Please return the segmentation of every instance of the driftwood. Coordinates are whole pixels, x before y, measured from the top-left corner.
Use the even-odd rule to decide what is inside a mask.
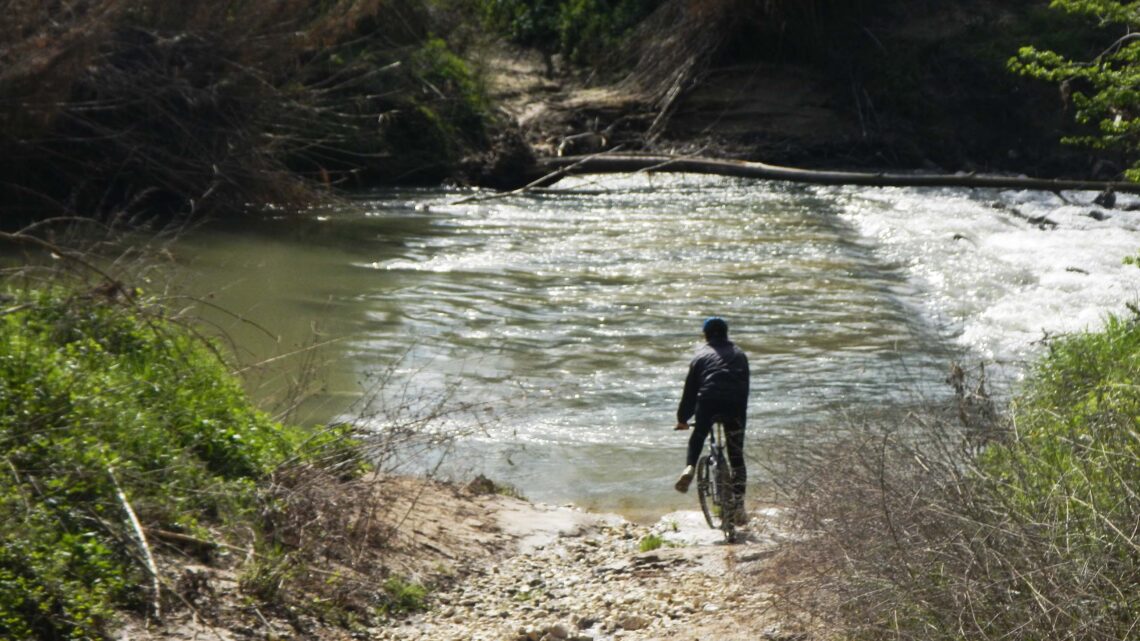
[[[153,615],[156,620],[162,620],[161,595],[161,577],[142,525],[117,479],[111,466],[107,465],[106,469],[115,490],[118,498],[131,526],[142,554],[145,566],[151,578],[152,584],[152,603]]]
[[[1051,191],[1072,190],[1111,191],[1129,193],[1140,193],[1140,183],[1109,181],[1037,178],[969,173],[949,174],[918,174],[875,172],[876,173],[802,169],[754,162],[685,156],[617,154],[600,154],[586,157],[552,157],[539,159],[539,170],[549,175],[592,174],[647,172],[695,173],[815,184],[838,185],[989,188]]]

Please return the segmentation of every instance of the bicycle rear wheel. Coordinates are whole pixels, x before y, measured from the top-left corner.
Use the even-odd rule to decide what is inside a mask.
[[[700,505],[706,521],[711,528],[718,528],[720,524],[716,516],[714,507],[717,502],[714,494],[716,486],[712,478],[712,458],[708,455],[704,455],[699,459],[696,474],[698,496]]]
[[[719,521],[717,527],[721,529],[727,541],[731,543],[735,541],[735,523],[736,499],[734,491],[731,471],[726,461],[722,458],[715,467],[715,478],[713,484],[714,503],[718,507]]]

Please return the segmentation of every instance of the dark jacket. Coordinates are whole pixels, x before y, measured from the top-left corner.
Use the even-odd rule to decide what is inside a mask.
[[[745,406],[749,395],[750,374],[748,360],[745,354],[733,342],[726,340],[712,341],[698,349],[690,364],[677,414],[678,422],[686,422],[694,415],[698,402],[703,400]]]

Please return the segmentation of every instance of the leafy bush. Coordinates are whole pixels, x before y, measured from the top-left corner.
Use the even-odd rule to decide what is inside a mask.
[[[556,52],[559,39],[558,18],[561,3],[557,0],[481,0],[480,4],[485,20],[491,25],[508,36],[512,41],[525,46],[531,46],[551,52]]]
[[[989,449],[983,457],[984,470],[998,481],[1011,506],[1042,523],[1050,524],[1055,542],[1078,557],[1106,558],[1136,545],[1136,525],[1140,520],[1140,497],[1135,493],[1140,484],[1140,321],[1110,318],[1103,331],[1066,337],[1051,344],[1049,354],[1036,369],[1030,385],[1013,407],[1013,442],[1005,447]],[[1128,564],[1140,570],[1140,559],[1133,558]],[[1132,604],[1134,614],[1140,616],[1139,604]]]
[[[661,0],[481,0],[482,12],[489,24],[520,44],[537,48],[549,54],[560,53],[579,63],[602,63],[620,43],[629,30],[661,4]]]
[[[237,381],[201,339],[141,304],[126,305],[95,292],[83,295],[20,291],[7,296],[12,304],[0,316],[0,452],[4,470],[0,477],[0,537],[6,542],[0,553],[0,637],[55,639],[97,637],[116,607],[140,607],[145,601],[140,585],[149,585],[149,576],[137,560],[136,537],[128,523],[128,505],[145,527],[195,534],[207,524],[237,525],[250,522],[255,503],[254,484],[290,455],[303,434],[283,428],[249,405]]]
[[[401,148],[411,167],[424,168],[435,167],[436,174],[445,166],[459,161],[465,149],[482,146],[487,142],[486,123],[490,109],[485,89],[479,79],[463,60],[450,50],[446,42],[438,38],[430,38],[410,56],[410,74],[418,78],[429,92],[426,100],[415,99],[405,108],[398,110],[396,115],[387,121],[385,135],[394,148]]]
[[[1002,420],[973,420],[990,413],[957,410],[913,412],[900,422],[876,421],[863,426],[833,451],[818,458],[797,490],[797,514],[805,536],[792,552],[810,578],[790,585],[786,597],[807,606],[854,639],[1061,639],[1130,640],[1140,624],[1140,494],[1140,318],[1109,318],[1104,329],[1055,339]]]
[[[1140,78],[1140,42],[1133,33],[1140,24],[1140,17],[1133,3],[1124,3],[1114,0],[1054,0],[1049,6],[1071,15],[1074,25],[1093,24],[1103,28],[1112,25],[1118,33],[1107,32],[1103,50],[1088,59],[1074,59],[1050,49],[1025,46],[1009,62],[1009,67],[1016,73],[1057,83],[1066,99],[1071,101],[1073,117],[1077,123],[1095,128],[1095,133],[1065,137],[1063,142],[1122,152],[1132,166],[1123,173],[1129,180],[1140,181],[1140,111],[1137,106],[1140,95],[1136,89]]]

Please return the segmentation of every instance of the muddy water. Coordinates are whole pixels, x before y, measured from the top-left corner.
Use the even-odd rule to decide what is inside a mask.
[[[208,226],[189,235],[175,249],[179,281],[226,312],[202,311],[233,339],[246,363],[318,345],[263,369],[256,392],[270,401],[299,386],[317,391],[293,413],[300,420],[322,422],[350,417],[381,431],[438,413],[437,424],[468,433],[446,460],[443,470],[461,476],[479,473],[513,484],[533,499],[653,516],[696,502],[669,489],[683,459],[684,436],[670,430],[688,358],[699,343],[700,320],[712,313],[724,317],[754,365],[748,446],[758,490],[779,471],[783,447],[827,437],[846,408],[888,409],[942,394],[946,365],[957,357],[997,359],[1015,373],[1043,329],[1092,324],[1137,291],[1137,280],[1118,260],[1140,246],[1135,215],[1123,211],[1102,222],[1086,216],[1088,208],[1033,194],[939,190],[864,190],[810,187],[691,176],[629,176],[565,183],[560,192],[458,203],[467,194],[438,190],[382,192],[335,211],[275,217],[237,227]],[[1044,230],[1026,220],[1046,211],[1063,226]],[[1033,258],[1050,251],[1048,263]]]

